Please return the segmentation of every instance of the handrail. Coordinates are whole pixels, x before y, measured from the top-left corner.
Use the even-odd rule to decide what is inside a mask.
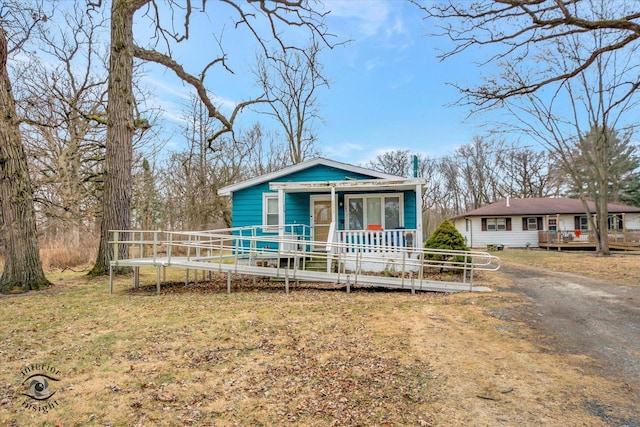
[[[220,262],[230,255],[237,260],[250,256],[275,257],[296,254],[303,256],[319,256],[316,252],[308,251],[307,247],[326,245],[328,258],[335,258],[343,264],[349,255],[353,254],[356,261],[356,269],[360,270],[365,263],[383,265],[387,262],[384,254],[370,251],[372,245],[356,245],[349,243],[334,241],[335,234],[335,224],[331,223],[328,242],[305,241],[304,250],[299,249],[300,240],[296,237],[265,235],[259,236],[254,232],[257,227],[245,227],[229,229],[187,232],[181,231],[135,230],[116,230],[112,231],[115,254],[118,246],[123,244],[139,248],[149,245],[153,248],[153,264],[159,263],[159,248],[166,245],[167,262],[185,252],[191,259],[216,258]],[[499,258],[486,252],[434,249],[394,247],[393,251],[398,254],[400,263],[398,267],[403,274],[410,270],[422,273],[425,267],[456,269],[467,271],[477,270],[494,271],[500,268]],[[253,230],[249,236],[240,234],[240,231]],[[115,255],[114,264],[124,260]],[[143,250],[138,249],[139,257],[145,256]],[[145,233],[151,233],[153,238],[146,239]],[[134,239],[122,239],[124,233]],[[283,249],[288,243],[293,250]],[[327,269],[332,266],[328,261]],[[292,225],[298,227],[302,225]]]

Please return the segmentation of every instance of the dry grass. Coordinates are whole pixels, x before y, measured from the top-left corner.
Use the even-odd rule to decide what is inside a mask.
[[[95,262],[98,240],[92,237],[85,240],[78,245],[66,245],[62,239],[56,240],[48,240],[40,244],[40,255],[43,268],[46,271],[52,271],[64,269],[75,269],[90,268],[91,263]]]
[[[640,286],[640,254],[617,252],[605,257],[597,256],[592,252],[579,252],[536,250],[528,250],[508,249],[502,252],[497,253],[503,261],[512,262],[516,264],[581,275],[620,284],[635,286]]]
[[[255,292],[247,285],[226,296],[222,285],[193,287],[171,286],[159,297],[130,291],[130,278],[119,280],[116,294],[109,297],[105,280],[86,281],[85,277],[64,272],[50,276],[57,286],[42,293],[1,298],[0,329],[5,332],[0,353],[0,424],[5,425],[385,425],[576,425],[607,426],[597,408],[616,408],[615,416],[624,420],[628,394],[621,384],[594,375],[584,368],[591,362],[580,355],[556,354],[538,343],[535,330],[509,320],[508,313],[524,304],[518,297],[505,293],[451,295],[420,293],[358,291],[353,293],[307,289],[293,290],[289,295],[266,286]],[[47,363],[62,372],[56,398],[59,406],[45,415],[24,409],[20,371],[31,363]],[[498,287],[507,278],[499,273],[481,276],[483,284]],[[154,275],[148,272],[142,279],[152,284]]]

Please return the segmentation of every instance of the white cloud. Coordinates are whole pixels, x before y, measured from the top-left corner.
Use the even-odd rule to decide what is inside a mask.
[[[350,22],[349,27],[357,29],[359,34],[365,37],[370,37],[378,34],[381,30],[388,27],[387,23],[389,15],[388,3],[380,1],[349,1],[331,0],[324,3],[327,9],[331,11],[330,18],[341,18]]]
[[[324,155],[332,159],[341,160],[347,159],[351,159],[354,157],[354,153],[360,153],[365,149],[362,145],[352,142],[344,141],[334,145],[328,145],[324,147]]]

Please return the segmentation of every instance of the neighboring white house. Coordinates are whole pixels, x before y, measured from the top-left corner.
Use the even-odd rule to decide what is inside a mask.
[[[482,248],[498,245],[515,248],[547,246],[551,243],[558,244],[575,244],[588,245],[590,240],[587,216],[582,201],[568,198],[538,198],[510,199],[503,200],[468,212],[451,219],[458,231],[465,237],[467,245],[472,248]],[[635,242],[640,232],[640,208],[619,204],[608,204],[610,238]],[[595,203],[587,202],[591,213],[595,215]]]

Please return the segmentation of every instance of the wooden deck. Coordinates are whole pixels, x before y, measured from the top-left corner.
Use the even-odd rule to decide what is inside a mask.
[[[572,229],[567,231],[538,231],[538,237],[539,241],[538,245],[540,249],[571,250],[596,250],[596,246],[591,237],[589,232],[577,232]],[[640,230],[621,230],[619,231],[613,231],[609,232],[609,246],[611,250],[632,251],[636,251],[640,250]]]
[[[134,288],[139,285],[139,270],[142,266],[155,268],[157,273],[156,290],[159,295],[167,268],[178,268],[186,270],[185,284],[189,282],[189,274],[209,271],[227,274],[227,292],[231,291],[231,274],[280,279],[284,281],[284,289],[288,293],[290,282],[332,283],[344,285],[348,292],[355,286],[379,287],[414,291],[458,292],[488,291],[491,289],[473,285],[474,274],[479,271],[496,271],[500,266],[500,259],[486,252],[468,251],[429,251],[412,248],[401,249],[394,247],[392,252],[373,252],[369,246],[356,250],[353,245],[333,244],[327,252],[318,253],[308,249],[318,245],[316,241],[300,244],[300,240],[275,237],[240,236],[227,230],[199,232],[128,231],[114,231],[112,243],[115,247],[125,248],[129,256],[115,259],[110,263],[110,292],[113,293],[113,269],[119,267],[132,267],[134,271]],[[441,269],[457,271],[461,280],[451,282],[430,279],[428,272]],[[264,245],[266,238],[271,244],[267,250]],[[323,267],[318,271],[318,264]]]

